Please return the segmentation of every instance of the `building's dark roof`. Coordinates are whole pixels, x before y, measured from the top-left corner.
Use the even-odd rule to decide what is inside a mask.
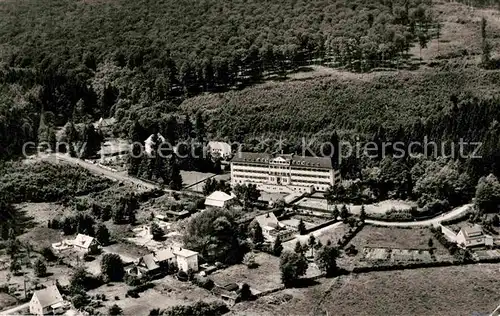
[[[142,257],[141,260],[144,264],[148,271],[152,271],[158,269],[159,267],[155,261],[155,259],[154,254],[149,254]]]
[[[290,160],[292,166],[301,166],[315,168],[327,168],[332,169],[333,167],[332,161],[330,157],[310,157],[291,154],[275,154],[275,155],[267,153],[238,152],[233,156],[232,162],[240,162],[262,164],[268,164],[270,160],[280,157],[287,160]]]

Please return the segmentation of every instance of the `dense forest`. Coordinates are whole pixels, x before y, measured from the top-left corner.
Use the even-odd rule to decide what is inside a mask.
[[[405,161],[351,159],[341,165],[344,179],[361,179],[377,190],[371,195],[405,197],[411,196],[416,182],[422,183],[438,170],[451,171],[455,187],[462,186],[463,175],[467,175],[467,190],[458,191],[468,198],[479,178],[491,172],[499,175],[499,132],[498,71],[480,71],[476,68],[379,73],[380,69],[402,68],[411,57],[408,52],[413,45],[424,47],[430,39],[439,35],[439,26],[432,18],[431,1],[405,0],[318,0],[308,1],[292,0],[268,1],[254,0],[223,2],[210,0],[190,2],[132,0],[102,1],[23,0],[0,2],[0,159],[9,158],[20,154],[25,141],[55,143],[55,131],[65,125],[65,137],[76,143],[87,142],[100,143],[100,136],[89,123],[104,117],[115,117],[114,135],[141,142],[151,134],[161,133],[171,144],[181,140],[202,142],[214,138],[245,142],[248,150],[274,149],[258,143],[263,139],[284,136],[287,140],[286,152],[299,151],[300,137],[317,137],[313,150],[336,131],[343,140],[402,141],[420,140],[425,136],[435,141],[484,141],[481,159],[449,162]],[[192,169],[203,164],[206,169],[214,168],[209,160],[184,159],[180,161],[131,160],[131,173],[178,187],[178,167]],[[285,79],[292,72],[311,64],[321,64],[355,72],[373,72],[362,79],[334,78],[276,83],[276,79]],[[432,200],[419,183],[416,199],[424,198],[422,205],[435,204],[448,199],[460,200],[455,193],[432,194]],[[482,36],[484,61],[490,59],[491,49],[488,45],[487,23],[484,19],[477,27],[478,36]],[[95,155],[98,145],[87,156]],[[273,83],[259,84],[273,78]]]
[[[0,133],[0,148],[2,158],[19,153],[21,144],[28,140],[39,140],[40,125],[46,141],[56,128],[71,120],[76,123],[114,116],[119,120],[119,135],[126,136],[137,119],[151,132],[155,130],[156,121],[166,120],[184,98],[206,91],[220,91],[244,86],[270,76],[283,76],[300,66],[315,63],[332,63],[358,72],[379,66],[394,67],[393,61],[409,57],[404,53],[423,36],[432,37],[430,1],[412,0],[305,1],[285,0],[275,2],[254,0],[250,1],[198,1],[188,4],[182,1],[100,1],[25,0],[21,1],[1,1],[0,6],[0,130],[10,132]]]

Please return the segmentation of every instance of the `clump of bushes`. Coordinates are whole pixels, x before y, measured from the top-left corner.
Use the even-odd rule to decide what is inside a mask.
[[[383,214],[371,214],[368,216],[370,219],[386,221],[402,222],[409,221],[413,221],[414,219],[415,210],[411,209],[398,209],[392,208],[392,209],[388,211]]]
[[[193,277],[192,282],[194,284],[205,289],[209,290],[213,289],[214,285],[214,283],[212,279],[206,277],[202,277],[197,275],[198,276]]]
[[[150,282],[147,282],[134,287],[134,288],[128,290],[126,294],[126,297],[138,298],[139,297],[139,293],[141,293],[155,286],[155,284]]]

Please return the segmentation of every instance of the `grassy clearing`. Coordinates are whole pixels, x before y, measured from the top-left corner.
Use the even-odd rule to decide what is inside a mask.
[[[429,42],[426,48],[422,49],[422,58],[424,62],[439,58],[450,58],[457,57],[467,63],[473,64],[479,62],[479,55],[481,52],[481,33],[480,22],[483,17],[487,19],[488,23],[487,31],[493,52],[497,52],[500,47],[500,14],[498,10],[485,8],[481,9],[477,8],[473,9],[465,4],[441,1],[434,3],[432,10],[434,15],[441,24],[441,34],[439,42],[436,38]],[[419,45],[415,45],[409,52],[413,55],[420,58],[420,49]],[[462,51],[466,55],[460,56]]]
[[[478,313],[477,315],[489,315],[497,306],[500,300],[500,264],[473,265],[381,272],[344,276],[333,279],[323,279],[319,285],[304,289],[292,289],[285,292],[293,295],[293,299],[288,302],[278,306],[264,303],[264,299],[260,299],[255,302],[244,303],[236,305],[232,315],[317,315],[343,315],[392,315],[401,316],[405,315],[426,316],[431,315],[454,316],[459,315],[468,316]]]
[[[266,253],[257,253],[255,256],[255,262],[259,265],[258,268],[250,269],[246,266],[242,264],[234,265],[222,270],[216,272],[210,276],[214,281],[216,283],[220,285],[224,285],[228,283],[248,283],[252,289],[260,292],[280,287],[282,285],[280,277],[279,266],[279,258],[273,256]]]
[[[46,226],[47,222],[55,218],[60,218],[71,214],[72,212],[71,208],[57,203],[23,203],[16,205],[20,210],[25,212],[27,216],[32,217],[34,221],[38,224],[42,226]]]

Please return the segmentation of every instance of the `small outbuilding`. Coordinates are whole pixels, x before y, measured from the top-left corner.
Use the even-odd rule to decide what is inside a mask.
[[[224,192],[220,191],[215,191],[208,196],[205,201],[205,206],[215,207],[222,208],[226,206],[233,200],[234,200],[234,197]]]

